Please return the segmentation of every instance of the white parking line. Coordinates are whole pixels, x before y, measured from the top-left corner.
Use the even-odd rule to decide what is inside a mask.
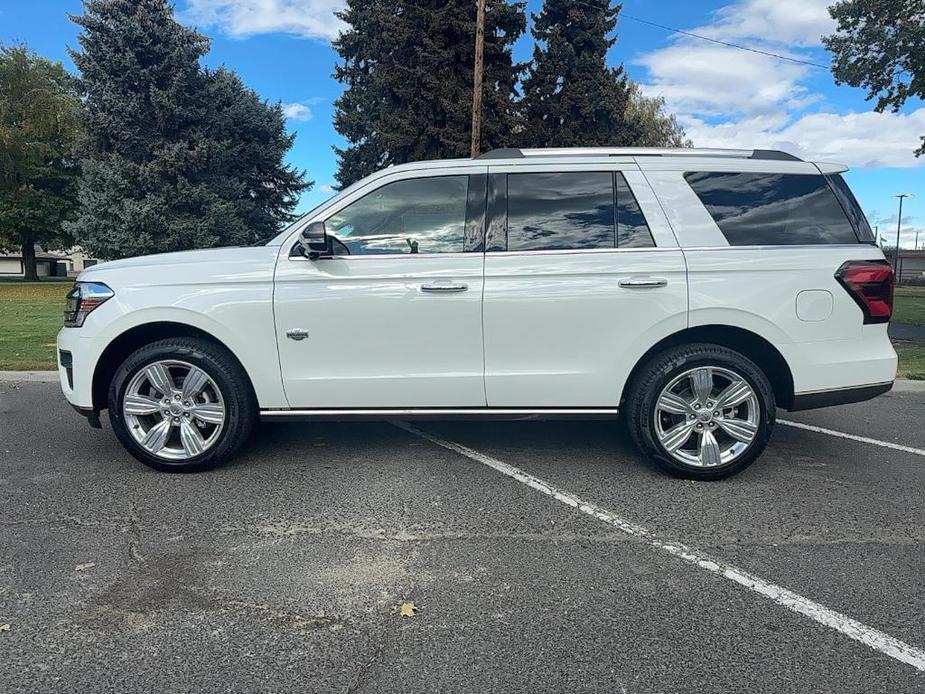
[[[856,435],[789,420],[779,420],[777,422],[783,425],[829,435],[863,443],[870,444],[914,454],[921,456],[925,456],[925,449],[916,448],[894,443]]]
[[[446,449],[488,466],[525,485],[612,526],[629,535],[644,539],[649,545],[712,573],[730,580],[779,604],[843,634],[877,651],[925,672],[925,650],[917,648],[780,586],[764,580],[732,565],[722,563],[675,542],[660,539],[645,528],[554,486],[514,466],[455,442],[442,439],[403,422],[397,422],[396,426]]]

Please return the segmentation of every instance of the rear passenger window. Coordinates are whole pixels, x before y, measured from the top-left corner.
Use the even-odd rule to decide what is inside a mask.
[[[622,174],[610,172],[570,172],[566,173],[539,173],[509,174],[507,180],[507,251],[607,249],[626,247],[654,246],[652,238],[643,215]]]
[[[858,237],[844,210],[824,177],[820,175],[729,172],[691,172],[684,174],[685,178],[713,218],[731,246],[760,245],[857,244]]]
[[[617,246],[621,248],[640,247],[653,247],[654,243],[649,228],[636,200],[625,179],[621,173],[616,173],[617,212]]]
[[[571,173],[543,173],[509,174],[508,179],[508,222],[507,251],[613,248],[615,228],[613,184],[611,172],[575,172]]]

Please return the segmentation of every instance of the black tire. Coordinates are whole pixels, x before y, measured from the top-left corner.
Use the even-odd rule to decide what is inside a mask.
[[[776,405],[773,391],[766,375],[755,363],[740,353],[715,344],[698,343],[671,348],[653,357],[642,367],[629,386],[625,403],[624,413],[629,431],[636,445],[662,469],[675,476],[697,480],[716,480],[732,476],[752,464],[764,450],[770,438],[775,421]],[[655,431],[656,401],[663,388],[685,371],[702,366],[713,366],[729,370],[746,380],[757,397],[759,407],[758,430],[748,447],[729,463],[709,468],[698,467],[676,460],[659,441]]]
[[[194,337],[179,337],[160,340],[142,347],[130,355],[119,367],[111,383],[108,396],[109,417],[114,432],[122,444],[136,459],[156,470],[167,472],[197,472],[213,468],[230,460],[240,449],[249,437],[257,416],[257,407],[248,378],[239,364],[226,349],[208,340]],[[127,388],[133,377],[142,369],[152,363],[160,360],[176,360],[191,364],[205,371],[212,379],[220,391],[226,407],[224,424],[213,444],[201,454],[181,461],[171,461],[154,455],[138,443],[129,431],[122,407]]]

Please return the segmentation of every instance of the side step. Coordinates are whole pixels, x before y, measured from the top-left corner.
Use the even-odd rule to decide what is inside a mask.
[[[266,421],[304,421],[319,420],[352,421],[411,420],[471,420],[486,419],[511,420],[576,419],[607,419],[618,416],[618,408],[577,407],[565,408],[523,408],[477,407],[473,408],[353,408],[266,410],[260,411],[260,419]]]

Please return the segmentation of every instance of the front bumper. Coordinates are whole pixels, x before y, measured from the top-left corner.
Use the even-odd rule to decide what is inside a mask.
[[[86,336],[82,328],[62,328],[57,335],[57,351],[59,379],[62,391],[68,402],[78,410],[89,411],[94,410],[93,395],[93,376],[96,365],[105,346],[105,341]]]

